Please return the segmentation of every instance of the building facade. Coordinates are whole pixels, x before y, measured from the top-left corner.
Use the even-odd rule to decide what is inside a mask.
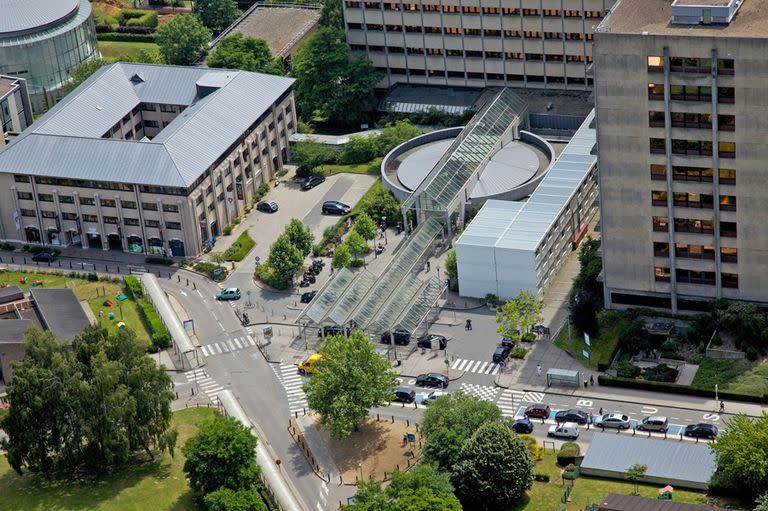
[[[500,86],[582,90],[591,89],[592,44],[594,28],[598,25],[615,0],[456,0],[372,1],[344,0],[343,7],[348,44],[353,51],[366,54],[378,70],[386,75],[380,85],[387,87],[400,83],[477,87]]]
[[[288,158],[288,139],[295,130],[296,119],[292,91],[292,79],[248,72],[201,68],[120,63],[103,67],[0,152],[0,239],[15,242],[194,257],[224,229],[243,213],[261,183],[270,181]]]
[[[34,110],[41,112],[53,105],[63,94],[63,86],[70,80],[69,71],[84,61],[100,57],[91,7],[88,0],[0,0],[0,73],[26,79]]]
[[[768,77],[768,0],[674,0],[621,0],[595,33],[595,77],[601,198],[605,298],[608,306],[650,306],[676,310],[702,310],[706,301],[722,298],[768,303],[768,234],[765,223],[768,176],[765,171],[768,94],[765,84]]]
[[[33,120],[32,111],[25,80],[14,77],[0,75],[0,148],[7,144],[11,138],[15,136],[32,124]]]

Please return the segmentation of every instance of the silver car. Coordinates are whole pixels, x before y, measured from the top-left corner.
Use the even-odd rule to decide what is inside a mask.
[[[608,428],[627,429],[630,427],[630,418],[626,415],[617,412],[603,415],[596,423],[597,426]]]
[[[668,428],[668,422],[667,417],[661,416],[649,416],[642,419],[638,424],[636,428],[640,430],[666,432]]]

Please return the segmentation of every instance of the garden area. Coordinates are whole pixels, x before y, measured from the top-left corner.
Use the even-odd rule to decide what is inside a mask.
[[[590,337],[591,346],[587,346],[583,333],[574,327],[563,326],[554,340],[554,344],[560,348],[570,353],[583,364],[590,369],[603,370],[609,366],[618,346],[621,333],[631,323],[624,312],[620,311],[602,310],[597,313],[598,333]],[[585,349],[590,352],[590,358],[585,360],[581,352]]]
[[[145,42],[111,41],[100,40],[98,45],[103,59],[107,61],[118,61],[125,57],[138,58],[144,52],[157,51],[159,47],[154,43]]]

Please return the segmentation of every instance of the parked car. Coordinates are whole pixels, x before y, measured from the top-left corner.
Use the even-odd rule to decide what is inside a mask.
[[[349,334],[348,330],[340,326],[336,325],[327,325],[323,327],[322,332],[318,331],[318,337],[325,337],[335,335],[347,335]]]
[[[239,288],[225,288],[215,295],[216,300],[238,300],[242,297]]]
[[[325,201],[322,206],[322,214],[335,215],[345,215],[351,211],[351,207],[348,205],[338,201]]]
[[[299,364],[298,369],[299,373],[302,374],[313,373],[316,369],[316,364],[325,359],[323,355],[316,353],[305,360]]]
[[[306,178],[302,184],[301,187],[302,190],[309,190],[322,183],[326,180],[325,176],[321,175],[313,175]]]
[[[508,358],[512,350],[512,348],[508,346],[499,345],[495,350],[492,356],[492,361],[495,363],[503,362]]]
[[[512,339],[505,337],[501,339],[500,344],[502,346],[507,346],[511,348],[515,347],[515,341]]]
[[[576,409],[571,409],[569,410],[558,411],[555,416],[555,421],[559,423],[570,422],[576,423],[580,425],[586,425],[589,421],[589,414],[583,411]]]
[[[550,426],[547,433],[549,437],[562,437],[572,439],[578,438],[579,434],[579,426],[575,423],[567,422],[561,424]]]
[[[648,416],[641,420],[638,424],[637,429],[648,431],[653,431],[666,432],[668,429],[668,422],[667,417],[661,416]]]
[[[428,393],[423,401],[422,400],[423,404],[428,405],[433,402],[438,398],[440,397],[448,394],[447,392],[440,390],[436,390]]]
[[[445,336],[436,334],[427,334],[418,338],[417,343],[417,347],[422,348],[426,348],[430,349],[436,346],[438,347],[435,349],[445,349],[447,345],[447,340]]]
[[[444,389],[448,386],[449,382],[449,378],[442,374],[432,372],[434,373],[430,373],[420,374],[416,379],[416,385],[424,387],[439,387]]]
[[[699,423],[686,426],[683,433],[686,436],[698,438],[715,439],[719,432],[717,427],[713,425],[705,423]]]
[[[512,424],[512,428],[516,433],[521,434],[528,434],[532,433],[534,427],[532,422],[526,417],[525,418],[517,420]]]
[[[53,262],[57,257],[55,253],[51,252],[47,252],[43,251],[33,255],[32,260],[36,262]]]
[[[396,329],[392,332],[395,344],[400,345],[406,345],[410,343],[411,338],[411,334],[409,331],[402,329]],[[385,331],[381,336],[381,342],[384,343],[389,344],[392,342],[390,334],[390,331]]]
[[[616,412],[618,413],[614,413],[606,414],[599,418],[595,424],[602,427],[606,428],[610,428],[627,429],[630,427],[630,418],[626,415]]]
[[[406,386],[402,386],[395,389],[394,394],[395,396],[393,401],[399,402],[410,403],[414,402],[416,395],[414,390]]]
[[[278,206],[277,202],[273,201],[262,201],[257,204],[256,209],[268,213],[273,213],[278,211]]]
[[[302,294],[300,300],[301,303],[310,303],[312,299],[316,296],[317,292],[318,291],[310,291]]]
[[[547,405],[541,403],[538,403],[527,406],[523,414],[528,418],[538,418],[547,419],[550,414],[550,407]]]

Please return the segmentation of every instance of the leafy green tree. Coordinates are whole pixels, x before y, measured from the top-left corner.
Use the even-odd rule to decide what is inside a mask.
[[[460,448],[480,426],[488,421],[501,421],[501,413],[498,407],[494,404],[466,394],[461,392],[439,397],[427,408],[422,417],[422,433],[426,440],[423,452],[427,460],[436,462],[442,470],[450,471],[458,461]]]
[[[461,448],[459,461],[452,473],[452,480],[456,488],[456,492],[463,506],[469,509],[488,510],[507,509],[520,500],[533,483],[533,463],[528,450],[522,440],[506,425],[496,420],[481,425]]]
[[[395,147],[405,142],[422,134],[421,130],[415,126],[408,120],[399,120],[394,123],[390,123],[385,126],[381,134],[376,140],[378,147],[378,152],[379,156],[384,156]]]
[[[283,74],[282,66],[272,55],[270,48],[264,40],[244,36],[240,32],[223,37],[217,44],[215,48],[207,60],[207,65],[212,68],[238,69],[253,72],[258,72],[279,75]]]
[[[761,417],[754,419],[742,414],[737,415],[728,420],[717,438],[717,442],[710,445],[714,453],[717,465],[717,472],[722,472],[731,479],[739,482],[741,486],[740,490],[752,497],[768,492],[768,415],[764,412]]]
[[[571,297],[569,304],[569,321],[579,332],[585,332],[591,336],[595,336],[599,330],[599,324],[597,314],[601,307],[600,303],[594,295],[590,291],[582,290]]]
[[[321,16],[319,22],[321,26],[333,29],[344,30],[344,21],[341,0],[322,0]]]
[[[183,469],[189,480],[191,488],[202,496],[221,488],[227,488],[232,490],[251,489],[259,479],[260,470],[255,460],[256,439],[246,427],[233,418],[217,415],[212,419],[203,423],[196,435],[189,439],[181,449],[186,458]]]
[[[519,339],[522,333],[529,331],[531,328],[542,320],[541,313],[543,306],[543,302],[537,300],[533,293],[526,290],[520,290],[517,297],[509,300],[499,308],[499,311],[496,316],[496,321],[498,325],[497,330],[503,337],[514,339]]]
[[[215,251],[214,252],[210,252],[208,255],[211,262],[215,263],[216,265],[220,267],[226,260],[226,259],[225,255],[221,252]]]
[[[207,511],[266,511],[267,508],[258,492],[254,489],[248,489],[234,490],[227,488],[221,488],[205,495],[204,500]]]
[[[310,408],[319,413],[322,424],[330,429],[332,435],[339,438],[349,437],[366,415],[368,409],[386,403],[397,385],[396,377],[388,362],[377,353],[373,344],[360,330],[354,330],[348,338],[344,336],[329,336],[316,350],[325,357],[323,364],[319,365],[312,377],[304,386]]]
[[[360,234],[353,230],[346,237],[344,243],[347,247],[356,260],[360,254],[363,254],[368,251],[369,248],[364,238]]]
[[[642,321],[635,319],[625,326],[620,333],[619,337],[621,345],[628,353],[635,354],[647,349],[650,348],[651,338]]]
[[[299,249],[301,253],[305,256],[309,254],[311,250],[314,241],[314,237],[310,229],[300,220],[294,217],[285,228],[285,233],[292,244]]]
[[[768,511],[768,493],[764,493],[764,494],[757,498],[756,501],[756,507],[752,510],[755,511]]]
[[[596,239],[588,238],[582,242],[579,254],[580,270],[577,276],[574,280],[573,287],[574,293],[581,291],[587,291],[600,298],[600,305],[602,309],[602,300],[603,290],[602,285],[597,279],[599,274],[602,270],[602,260],[599,254],[599,250],[601,243],[601,239]]]
[[[293,244],[287,234],[283,233],[277,239],[270,248],[270,252],[266,263],[274,270],[276,278],[284,282],[290,281],[293,277],[302,267],[304,260],[301,250]]]
[[[647,465],[641,464],[634,464],[628,468],[625,477],[628,481],[632,482],[634,486],[634,494],[637,495],[638,493],[638,481],[644,477],[647,470]]]
[[[449,280],[449,284],[451,285],[451,289],[458,292],[458,271],[457,258],[455,249],[448,252],[445,262],[445,272],[446,276]]]
[[[102,59],[94,59],[92,60],[87,60],[82,62],[72,69],[69,73],[72,80],[66,83],[64,87],[65,92],[68,93],[75,89],[93,74],[106,64],[106,61]]]
[[[337,269],[348,268],[351,264],[351,256],[350,251],[347,245],[344,244],[337,246],[334,250],[332,258],[332,266]]]
[[[364,240],[369,241],[375,238],[377,230],[377,225],[367,213],[363,212],[356,217],[353,227],[353,231],[360,235]]]
[[[386,217],[388,225],[393,225],[401,220],[400,204],[395,197],[378,182],[366,193],[366,194],[360,202],[361,211],[366,212],[376,223],[380,222],[382,217]]]
[[[293,163],[297,165],[297,176],[302,177],[308,177],[318,166],[335,162],[338,156],[337,151],[327,145],[311,141],[303,141],[295,144],[291,152],[291,158]]]
[[[453,486],[447,473],[438,471],[434,465],[428,464],[420,464],[410,471],[405,473],[396,471],[392,473],[392,482],[385,490],[379,481],[360,482],[359,490],[355,496],[355,503],[347,508],[351,511],[461,511],[461,505],[453,492]]]
[[[339,154],[339,161],[341,164],[350,165],[365,163],[370,161],[377,156],[379,152],[378,147],[378,143],[375,136],[352,136],[344,147],[343,151]]]
[[[240,16],[240,12],[235,1],[236,0],[197,0],[194,4],[192,13],[196,15],[200,22],[214,33],[217,34],[221,32],[234,22]]]
[[[211,38],[211,32],[195,16],[188,14],[181,14],[176,16],[170,21],[159,26],[156,32],[158,44],[162,55],[166,63],[172,65],[189,65],[193,64],[207,53],[207,45]]]

